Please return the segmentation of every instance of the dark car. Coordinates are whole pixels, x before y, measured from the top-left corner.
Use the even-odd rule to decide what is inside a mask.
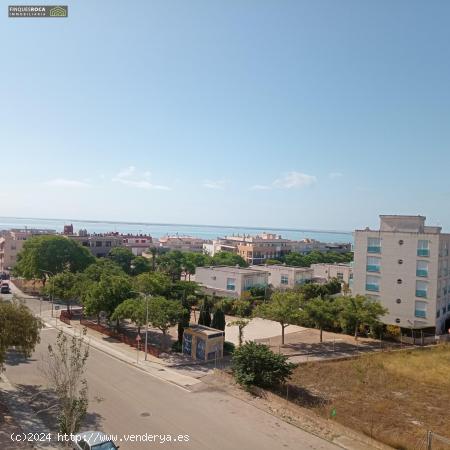
[[[0,287],[0,293],[3,294],[9,294],[10,292],[10,288],[8,283],[2,283]]]

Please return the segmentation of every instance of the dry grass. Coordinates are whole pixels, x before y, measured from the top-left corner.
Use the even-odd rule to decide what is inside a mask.
[[[313,409],[322,416],[329,417],[332,410],[336,410],[335,420],[347,426],[364,433],[384,443],[399,449],[417,449],[424,448],[423,443],[428,429],[450,438],[450,345],[443,345],[432,348],[398,351],[366,355],[356,359],[308,363],[297,367],[291,383],[298,387],[297,402]],[[436,443],[433,449],[450,450],[450,445]]]

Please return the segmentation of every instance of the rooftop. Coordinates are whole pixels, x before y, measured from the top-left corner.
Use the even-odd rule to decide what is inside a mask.
[[[204,267],[198,267],[197,270],[202,269],[206,269],[223,272],[237,274],[235,273],[249,274],[254,273],[252,274],[257,274],[261,271],[259,270],[250,268],[231,266],[208,266]]]

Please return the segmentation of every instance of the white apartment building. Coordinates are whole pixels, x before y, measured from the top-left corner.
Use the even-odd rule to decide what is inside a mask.
[[[136,256],[141,256],[152,244],[152,237],[148,235],[138,234],[140,235],[124,234],[122,236],[123,242],[123,246],[127,248]]]
[[[159,238],[159,246],[166,249],[170,250],[189,251],[194,252],[203,253],[203,244],[207,242],[207,241],[203,239],[190,236],[181,236],[177,235],[171,236],[170,235]]]
[[[52,235],[56,233],[56,230],[38,229],[14,229],[10,230],[4,231],[0,237],[0,271],[8,270],[14,267],[17,261],[17,256],[21,251],[26,240],[33,236],[48,235]]]
[[[250,267],[252,269],[268,273],[268,283],[275,288],[293,288],[304,283],[312,280],[313,276],[313,270],[310,268],[286,266],[286,265],[255,265]]]
[[[449,258],[450,234],[441,232],[441,227],[424,225],[426,218],[422,216],[409,216],[381,215],[379,230],[367,229],[354,231],[354,268],[353,293],[366,295],[380,301],[389,312],[383,319],[384,323],[412,329],[435,328],[436,334],[446,333],[450,326],[450,293]]]
[[[236,297],[240,297],[242,293],[254,287],[264,287],[268,285],[268,273],[263,271],[251,269],[231,266],[214,266],[210,267],[196,267],[195,281],[201,284],[202,287],[206,288],[208,292],[213,293],[219,296]]]
[[[342,282],[347,283],[350,287],[353,283],[353,270],[351,264],[337,263],[332,264],[330,263],[319,263],[310,265],[313,272],[313,278],[327,282],[335,278]]]

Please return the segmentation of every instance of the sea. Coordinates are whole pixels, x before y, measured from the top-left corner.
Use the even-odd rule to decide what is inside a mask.
[[[265,232],[280,235],[284,238],[294,240],[301,240],[307,238],[329,243],[348,243],[353,241],[351,232],[342,231],[316,230],[285,228],[257,227],[227,226],[182,224],[162,223],[126,222],[62,219],[25,218],[11,217],[0,217],[0,230],[17,229],[48,229],[62,232],[64,225],[73,224],[75,233],[80,229],[85,229],[90,233],[102,233],[113,232],[151,235],[154,239],[169,235],[191,236],[206,239],[215,239],[219,237],[234,235],[256,235]]]

